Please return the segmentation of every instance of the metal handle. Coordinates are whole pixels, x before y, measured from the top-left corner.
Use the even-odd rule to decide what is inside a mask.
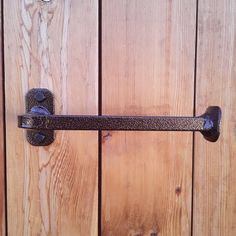
[[[217,141],[220,134],[219,128],[221,117],[221,110],[219,107],[215,106],[208,107],[206,111],[203,115],[195,117],[177,117],[155,116],[104,116],[82,115],[75,116],[73,115],[53,115],[54,113],[53,95],[48,89],[32,89],[27,93],[26,100],[26,114],[18,116],[18,127],[28,129],[27,134],[27,139],[32,145],[41,146],[49,145],[54,139],[54,130],[122,130],[145,131],[200,131],[207,140],[213,142]]]

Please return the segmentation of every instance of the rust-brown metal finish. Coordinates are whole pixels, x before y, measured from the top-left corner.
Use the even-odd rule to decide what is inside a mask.
[[[218,139],[220,132],[221,109],[216,106],[209,107],[203,115],[196,117],[177,117],[155,116],[94,116],[80,115],[76,116],[72,115],[54,115],[53,96],[49,90],[45,89],[32,89],[27,93],[26,100],[27,114],[18,116],[18,127],[28,129],[27,134],[27,139],[32,145],[41,146],[49,145],[54,139],[53,130],[118,130],[149,131],[200,131],[208,141],[214,142]]]

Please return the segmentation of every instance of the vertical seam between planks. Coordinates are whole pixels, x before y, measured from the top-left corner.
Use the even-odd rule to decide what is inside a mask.
[[[194,68],[194,83],[193,102],[193,116],[196,116],[196,93],[197,75],[197,57],[198,39],[198,15],[199,7],[198,9],[199,0],[196,0],[196,21],[195,26],[196,24],[195,31],[195,49]],[[193,236],[193,229],[194,223],[193,225],[194,215],[194,173],[195,167],[194,163],[195,157],[195,134],[193,131],[192,146],[192,187],[191,206],[191,236]]]
[[[98,0],[98,116],[102,115],[102,0]],[[102,132],[100,129],[98,132],[98,235],[102,235]]]
[[[3,195],[5,210],[4,208],[5,224],[5,235],[8,235],[8,227],[7,208],[7,185],[6,162],[6,119],[5,110],[6,112],[5,105],[5,69],[4,64],[5,66],[4,59],[4,0],[1,0],[1,38],[2,56],[1,54],[2,60],[2,66],[1,64],[2,70],[2,104],[1,104],[3,107],[3,140],[3,160],[0,161],[3,161],[4,175],[3,173],[4,179],[3,181],[4,185],[4,197]]]

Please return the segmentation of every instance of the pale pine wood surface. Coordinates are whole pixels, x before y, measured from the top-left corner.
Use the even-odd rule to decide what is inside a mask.
[[[102,98],[103,114],[110,115],[193,115],[195,23],[196,2],[191,0],[168,1],[104,0],[102,4],[102,73],[103,77],[102,84],[103,94]],[[192,133],[142,132],[117,132],[103,132],[102,161],[102,235],[106,236],[127,235],[172,235],[189,235],[191,227],[192,149]]]
[[[197,113],[201,114],[207,105],[219,105],[222,109],[221,137],[217,143],[210,143],[202,139],[201,135],[196,134],[195,147],[195,155],[194,198],[193,235],[222,236],[236,236],[236,133],[235,125],[236,119],[236,27],[236,2],[233,0],[207,0],[209,1],[199,0],[198,41],[197,79],[196,102]]]
[[[5,235],[5,186],[5,178],[4,157],[5,159],[4,152],[4,144],[5,140],[4,139],[4,128],[3,124],[4,120],[4,111],[3,107],[4,103],[3,98],[3,67],[2,56],[3,52],[2,47],[2,33],[1,18],[0,20],[0,235]],[[2,15],[2,4],[0,1],[0,15]]]
[[[24,96],[31,87],[44,87],[50,89],[55,95],[56,114],[97,114],[97,79],[98,75],[97,71],[98,11],[97,1],[67,0],[52,1],[47,3],[42,1],[14,0],[16,1],[4,1],[4,22],[6,94],[7,182],[8,209],[8,230],[10,236],[25,235],[97,235],[97,132],[56,132],[56,141],[48,147],[33,147],[27,143],[24,131],[17,128],[17,115],[25,112],[24,103]]]

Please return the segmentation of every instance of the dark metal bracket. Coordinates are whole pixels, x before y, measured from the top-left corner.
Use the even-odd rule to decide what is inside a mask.
[[[27,115],[53,115],[54,113],[54,98],[52,93],[47,89],[35,88],[37,89],[31,89],[26,95],[26,109]],[[34,146],[46,146],[51,144],[54,140],[54,130],[40,129],[34,128],[36,129],[27,130],[26,133],[27,141]],[[32,122],[28,121],[29,125]],[[47,111],[46,113],[44,112]]]
[[[26,96],[26,114],[18,116],[18,127],[27,129],[27,139],[29,143],[35,146],[45,146],[51,144],[54,140],[54,130],[122,130],[145,131],[200,131],[208,141],[215,142],[219,138],[220,132],[221,111],[220,107],[216,106],[208,107],[206,111],[203,115],[195,117],[177,117],[155,116],[111,116],[75,115],[54,115],[54,103],[53,95],[49,90],[36,88],[29,91]]]

